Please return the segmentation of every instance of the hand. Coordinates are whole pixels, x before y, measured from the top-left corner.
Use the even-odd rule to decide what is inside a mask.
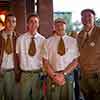
[[[61,73],[56,73],[54,77],[53,76],[53,81],[57,84],[61,86],[65,84],[65,82],[64,75]]]
[[[3,77],[4,75],[4,70],[2,69],[0,69],[0,77]]]

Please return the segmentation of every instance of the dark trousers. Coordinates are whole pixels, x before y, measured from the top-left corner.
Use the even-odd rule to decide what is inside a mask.
[[[75,85],[75,100],[80,100],[80,95],[79,82],[79,69],[75,69],[74,71],[74,75]]]
[[[80,84],[82,93],[83,93],[85,100],[100,100],[100,75],[95,73],[92,75],[90,76],[92,77],[87,77],[87,75],[81,77]]]

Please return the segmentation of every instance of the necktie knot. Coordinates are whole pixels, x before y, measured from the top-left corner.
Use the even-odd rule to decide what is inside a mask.
[[[8,33],[7,38],[10,38],[10,34],[9,35]]]
[[[34,56],[36,52],[36,49],[35,40],[33,36],[31,39],[29,48],[28,53],[30,56]]]
[[[90,37],[89,34],[90,33],[86,32],[86,37],[85,37],[87,41]]]
[[[65,54],[65,46],[64,41],[62,37],[61,36],[58,44],[57,53],[62,56]]]
[[[33,37],[32,35],[31,40],[35,39],[34,35]]]

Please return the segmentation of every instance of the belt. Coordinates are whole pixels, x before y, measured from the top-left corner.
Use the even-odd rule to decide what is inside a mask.
[[[4,69],[5,73],[6,72],[14,71],[14,69]]]
[[[56,71],[56,73],[63,73],[65,71],[63,70],[59,71]]]
[[[29,71],[21,70],[21,72],[26,73],[40,73],[41,71],[41,69],[37,70],[31,70]]]

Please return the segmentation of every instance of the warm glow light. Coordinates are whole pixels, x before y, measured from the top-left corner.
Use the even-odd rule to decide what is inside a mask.
[[[1,21],[4,22],[5,20],[5,16],[6,15],[2,14],[0,16]]]

